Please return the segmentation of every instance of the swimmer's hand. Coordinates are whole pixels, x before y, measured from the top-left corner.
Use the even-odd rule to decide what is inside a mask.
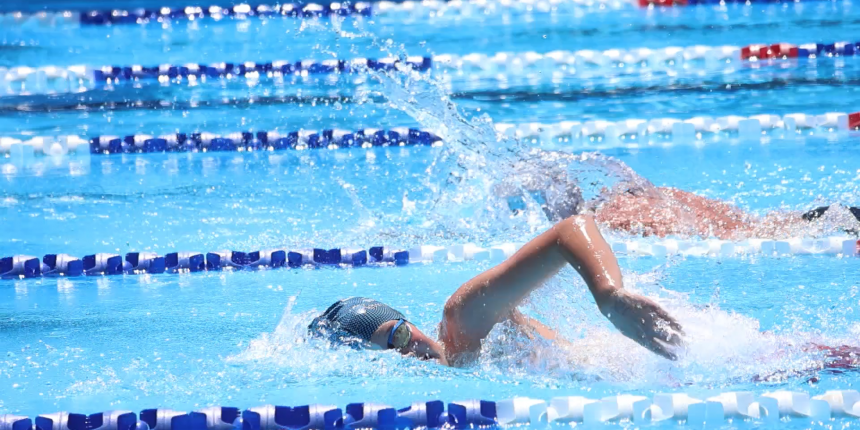
[[[660,355],[671,360],[677,360],[676,349],[682,347],[683,343],[681,337],[684,333],[681,325],[654,301],[622,289],[616,289],[598,304],[601,311],[614,325],[621,333],[643,346]]]

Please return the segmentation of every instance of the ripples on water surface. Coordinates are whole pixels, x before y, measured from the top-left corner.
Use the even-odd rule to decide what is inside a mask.
[[[537,146],[567,153],[544,158],[548,164],[566,162],[588,192],[614,184],[624,164],[655,185],[677,187],[730,202],[759,215],[778,210],[797,213],[822,204],[860,205],[857,135],[847,133],[772,139],[761,145],[718,135],[704,145],[603,150],[601,155],[579,155],[577,147],[496,139],[491,123],[827,112],[854,110],[857,62],[850,59],[701,73],[483,77],[454,77],[440,82],[425,75],[390,74],[252,82],[237,80],[198,85],[145,83],[67,94],[0,97],[0,127],[5,135],[171,133],[176,132],[425,126],[447,139],[443,148],[410,147],[327,151],[93,156],[91,161],[46,159],[27,167],[4,167],[0,188],[1,254],[29,254],[236,249],[432,244],[523,242],[551,225],[537,208],[515,217],[492,191]],[[561,351],[513,336],[497,326],[476,366],[450,370],[386,353],[338,350],[304,339],[307,321],[338,298],[359,294],[388,301],[425,331],[433,332],[445,301],[458,285],[489,266],[478,262],[397,268],[329,269],[13,281],[0,284],[1,391],[0,411],[33,414],[61,409],[89,412],[108,408],[140,409],[156,405],[184,409],[213,404],[231,405],[329,403],[372,400],[401,405],[420,399],[539,397],[685,391],[698,397],[730,390],[804,389],[816,392],[857,386],[857,374],[822,368],[822,356],[803,350],[809,342],[857,345],[859,259],[827,257],[752,257],[722,259],[621,259],[627,286],[654,297],[679,317],[688,334],[687,353],[677,364],[658,359],[614,332],[600,316],[580,280],[568,270],[530,298],[524,309],[559,329],[576,347]],[[0,65],[146,64],[401,55],[453,54],[734,44],[851,39],[856,32],[856,11],[848,4],[823,2],[743,8],[605,12],[575,16],[558,15],[506,20],[500,16],[404,24],[390,18],[313,24],[284,20],[59,29],[2,28]],[[835,229],[809,229],[792,234],[836,234]]]

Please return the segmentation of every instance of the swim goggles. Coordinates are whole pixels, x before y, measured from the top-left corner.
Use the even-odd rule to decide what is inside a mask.
[[[407,347],[412,337],[411,329],[404,319],[399,319],[392,329],[390,333],[389,333],[387,345],[389,349],[401,349]]]

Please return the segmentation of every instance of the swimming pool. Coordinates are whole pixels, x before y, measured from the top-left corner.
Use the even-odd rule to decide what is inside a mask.
[[[87,74],[108,65],[117,67],[231,63],[323,65],[322,60],[418,56],[433,59],[429,72],[373,66],[351,73],[266,73],[200,78],[122,79],[112,82],[33,74],[18,80],[7,77],[0,101],[1,136],[26,141],[37,137],[150,136],[207,133],[241,141],[230,132],[303,131],[298,139],[310,139],[307,130],[420,129],[440,137],[441,143],[340,148],[136,153],[96,154],[78,153],[50,156],[9,150],[2,160],[0,256],[27,255],[191,251],[387,247],[394,250],[473,243],[485,249],[505,243],[521,244],[552,224],[538,214],[493,213],[499,202],[487,186],[508,174],[506,149],[540,148],[568,152],[598,151],[623,162],[658,186],[672,186],[728,201],[759,215],[775,210],[802,211],[826,204],[860,205],[860,145],[842,116],[811,118],[831,112],[855,112],[859,58],[843,56],[750,62],[716,55],[722,45],[854,41],[857,11],[849,1],[643,9],[618,3],[602,7],[559,3],[554,13],[520,7],[421,9],[339,19],[249,18],[101,26],[5,17],[0,30],[0,68],[88,65]],[[305,337],[309,320],[339,298],[360,295],[387,301],[425,331],[433,332],[446,299],[459,285],[492,265],[494,259],[381,265],[0,280],[0,414],[37,415],[60,410],[85,413],[113,409],[137,411],[156,407],[190,411],[213,405],[233,406],[382,403],[398,407],[429,400],[589,397],[685,393],[701,400],[724,392],[792,390],[814,394],[860,386],[857,372],[815,368],[822,358],[796,348],[807,343],[858,346],[860,260],[839,250],[815,255],[683,253],[668,256],[618,253],[627,286],[657,299],[679,317],[688,334],[687,354],[676,364],[658,358],[616,333],[595,309],[582,281],[569,269],[531,297],[524,310],[556,328],[579,346],[576,351],[556,351],[535,341],[526,345],[498,327],[475,366],[457,370],[383,353],[334,349]],[[106,2],[14,2],[3,3],[1,11],[118,8]],[[721,127],[689,129],[659,119],[687,120],[696,117],[722,118]],[[787,236],[855,238],[826,227],[788,232]],[[604,230],[612,243],[659,243],[657,239]],[[126,9],[185,6],[147,0],[124,3]],[[702,57],[665,48],[707,45]],[[605,51],[642,49],[633,62]],[[794,417],[781,424],[812,427],[809,418]],[[850,418],[837,418],[825,425],[856,426]],[[449,185],[448,171],[458,172],[465,180]],[[496,141],[495,130],[521,139]]]

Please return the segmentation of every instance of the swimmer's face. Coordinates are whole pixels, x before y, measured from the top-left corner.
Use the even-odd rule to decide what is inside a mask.
[[[447,364],[444,354],[444,351],[439,343],[419,330],[414,326],[412,326],[412,337],[410,341],[405,347],[398,350],[402,354],[416,357],[423,360],[437,360],[443,364]]]
[[[393,343],[398,346],[394,349],[405,356],[410,356],[425,360],[437,360],[442,364],[447,364],[443,350],[440,344],[433,339],[422,332],[415,326],[409,322],[405,322],[395,330]],[[387,349],[388,338],[397,321],[389,321],[378,328],[371,339],[371,343],[380,348]]]

